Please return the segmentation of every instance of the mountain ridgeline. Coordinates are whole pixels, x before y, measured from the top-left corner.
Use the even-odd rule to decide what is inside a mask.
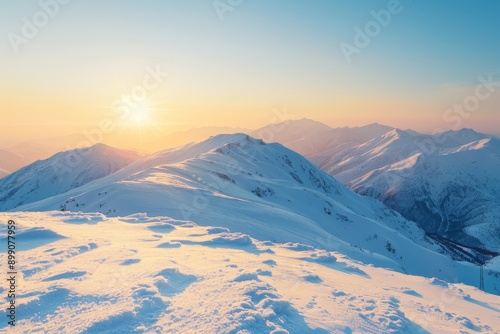
[[[445,132],[434,135],[424,135],[411,130],[402,130],[375,124],[357,128],[328,128],[323,124],[309,120],[287,121],[277,126],[287,137],[275,136],[286,146],[294,148],[323,170],[356,192],[379,200],[421,226],[429,236],[440,239],[459,253],[468,253],[474,261],[483,262],[500,252],[500,142],[497,138],[466,129]],[[306,132],[296,131],[300,127],[322,129],[317,132]],[[255,132],[265,133],[265,128]]]

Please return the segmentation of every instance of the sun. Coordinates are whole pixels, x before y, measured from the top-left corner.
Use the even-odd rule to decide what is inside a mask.
[[[127,122],[129,126],[135,127],[139,127],[147,125],[151,123],[152,121],[151,116],[152,118],[151,111],[151,110],[146,102],[141,102],[134,107],[130,109],[129,117],[128,122]]]
[[[154,139],[161,137],[165,133],[164,124],[164,114],[169,112],[164,108],[158,108],[159,105],[145,100],[133,104],[129,103],[126,113],[122,112],[122,118],[119,122],[120,126],[118,130],[116,140],[122,144],[127,142],[128,147],[132,147],[137,150],[148,152],[152,151],[150,147],[150,143]],[[125,111],[122,109],[119,111]]]

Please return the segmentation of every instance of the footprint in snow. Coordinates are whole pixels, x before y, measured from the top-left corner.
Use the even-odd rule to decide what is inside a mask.
[[[181,273],[178,269],[165,269],[160,272],[154,276],[156,278],[155,285],[162,296],[172,296],[179,293],[183,292],[186,288],[197,280],[196,276]]]
[[[56,275],[50,277],[43,280],[44,282],[60,280],[65,279],[72,279],[81,277],[87,274],[87,272],[83,271],[77,271],[73,272],[71,271],[69,272],[63,273]]]
[[[130,259],[126,260],[119,264],[122,266],[128,266],[141,262],[141,260],[139,259]]]
[[[161,244],[155,247],[159,248],[163,248],[167,249],[172,248],[179,248],[183,245],[179,242],[166,242]]]
[[[148,226],[148,229],[154,232],[159,233],[169,233],[175,230],[176,229],[174,225],[167,223],[159,223],[161,224],[156,224]]]
[[[303,277],[305,281],[316,284],[323,282],[323,281],[319,276],[310,274]]]
[[[268,260],[266,260],[262,262],[262,263],[267,265],[271,267],[273,267],[277,265],[277,264],[274,260],[270,259]]]

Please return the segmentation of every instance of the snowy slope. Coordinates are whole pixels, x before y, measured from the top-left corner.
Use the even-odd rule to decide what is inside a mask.
[[[6,231],[5,221],[14,219],[18,228],[18,239],[23,248],[18,250],[17,322],[14,330],[7,328],[7,321],[0,322],[0,331],[23,333],[358,333],[497,333],[500,326],[500,298],[469,286],[446,283],[438,279],[411,276],[355,262],[340,254],[302,245],[280,244],[260,240],[219,227],[202,227],[190,222],[164,217],[149,217],[142,215],[109,218],[97,213],[20,213],[0,213],[1,231]],[[0,318],[6,319],[5,300],[2,296]],[[6,263],[6,252],[1,249],[0,262]],[[485,271],[485,281],[495,279]],[[0,293],[6,295],[3,284]]]
[[[59,153],[46,160],[38,161],[0,180],[0,211],[6,211],[28,203],[34,202],[57,195],[113,173],[143,157],[135,152],[113,148],[102,144],[97,144],[89,148],[74,150]]]
[[[122,216],[143,212],[151,216],[167,215],[175,219],[192,220],[201,225],[223,226],[237,232],[242,232],[260,240],[286,243],[291,242],[300,243],[329,250],[340,251],[354,259],[403,272],[465,283],[473,285],[478,281],[476,275],[469,274],[478,270],[473,264],[453,262],[448,256],[439,253],[446,253],[443,248],[425,237],[423,231],[377,201],[357,195],[320,170],[303,157],[279,144],[267,144],[243,134],[215,136],[203,142],[161,152],[132,164],[115,173],[58,196],[20,207],[15,210],[38,211],[51,210],[101,212],[109,216]]]

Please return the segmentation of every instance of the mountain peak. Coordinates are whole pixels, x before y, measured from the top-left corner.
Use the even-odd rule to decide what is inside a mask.
[[[364,130],[365,131],[385,131],[387,132],[396,128],[378,123],[374,122],[376,123],[373,123],[359,127],[359,128]]]
[[[437,133],[436,135],[443,135],[447,134],[452,135],[477,135],[486,136],[470,128],[462,128],[458,130],[450,130]]]
[[[386,133],[387,136],[390,136],[400,138],[413,137],[407,131],[399,129],[400,128],[394,128]]]
[[[451,147],[456,147],[460,146],[484,139],[489,138],[487,135],[477,132],[472,129],[468,128],[462,128],[462,129],[455,131],[452,130],[438,133],[432,136],[437,142],[441,142],[444,146]]]
[[[214,149],[229,145],[241,145],[246,144],[261,145],[265,145],[262,139],[257,139],[247,134],[241,133],[236,133],[234,134],[221,134],[210,137],[196,145],[204,146],[208,146],[213,149]]]
[[[373,123],[367,125],[355,128],[354,128],[361,138],[366,141],[381,136],[395,128],[377,123]]]

